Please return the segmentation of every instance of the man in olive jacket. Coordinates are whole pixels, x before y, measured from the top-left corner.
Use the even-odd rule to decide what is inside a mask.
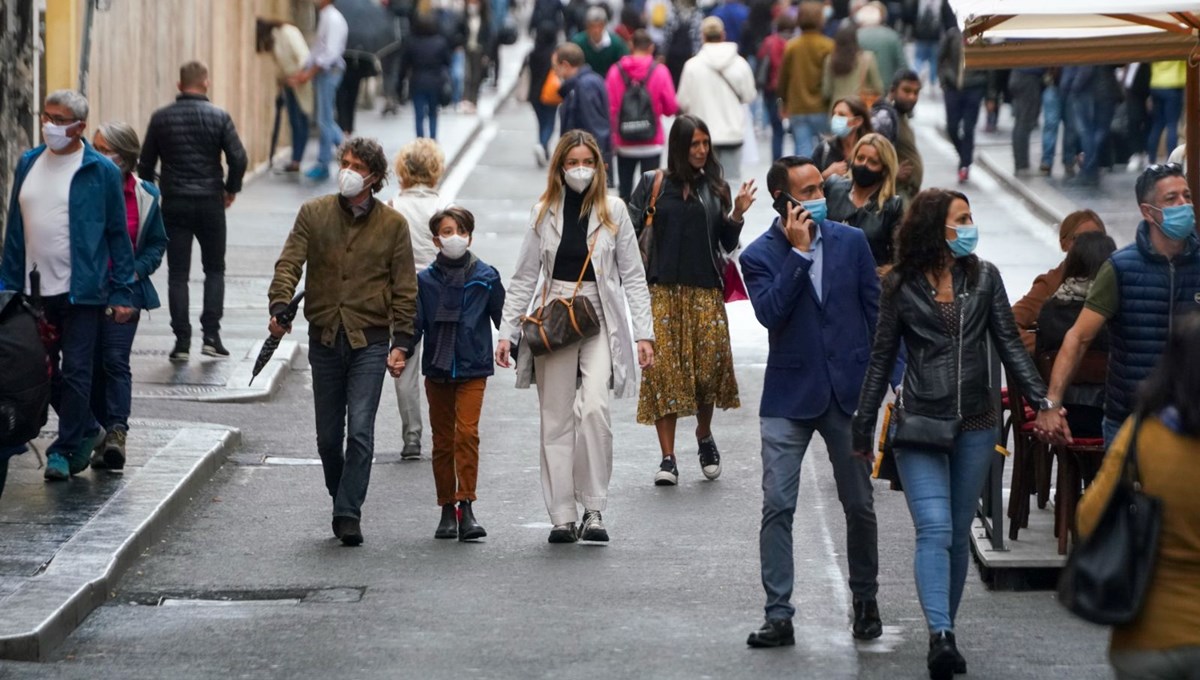
[[[339,150],[339,193],[307,201],[301,208],[279,258],[269,292],[271,318],[268,330],[277,338],[292,329],[277,319],[292,297],[306,264],[304,313],[309,325],[309,359],[312,370],[318,451],[322,461],[327,489],[333,500],[333,533],[346,545],[360,545],[363,540],[359,522],[371,471],[375,418],[386,367],[395,377],[403,368],[414,329],[417,285],[408,225],[402,215],[374,198],[386,179],[389,164],[377,141],[352,137]]]

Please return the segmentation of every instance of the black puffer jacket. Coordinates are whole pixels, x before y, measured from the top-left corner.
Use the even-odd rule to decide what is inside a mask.
[[[210,102],[205,95],[179,94],[175,103],[157,110],[152,117],[144,139],[138,167],[139,177],[157,182],[165,200],[174,197],[210,198],[224,193],[235,194],[241,190],[243,178],[248,163],[247,156],[230,115]],[[229,175],[224,172],[221,162],[223,152]],[[160,159],[162,164],[161,174],[155,171]]]
[[[893,292],[883,294],[872,353],[853,422],[853,448],[857,451],[872,451],[876,419],[901,342],[905,344],[907,365],[903,382],[904,408],[914,413],[935,416],[955,415],[958,396],[958,337],[950,338],[938,313],[934,296],[925,279],[903,281]],[[1014,318],[1000,274],[992,263],[980,261],[977,285],[969,286],[964,268],[960,265],[953,269],[953,287],[956,299],[961,300],[962,337],[961,412],[964,417],[988,412],[992,402],[989,381],[987,338],[991,338],[1003,363],[1015,377],[1026,399],[1034,405],[1046,395],[1046,387],[1028,353],[1019,339]],[[892,272],[885,281],[884,291],[888,290],[897,274]]]

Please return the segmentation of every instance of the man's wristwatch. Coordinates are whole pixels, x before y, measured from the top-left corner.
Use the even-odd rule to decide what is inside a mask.
[[[1038,403],[1038,410],[1041,411],[1053,410],[1061,407],[1061,403],[1052,400],[1047,397],[1043,397]]]

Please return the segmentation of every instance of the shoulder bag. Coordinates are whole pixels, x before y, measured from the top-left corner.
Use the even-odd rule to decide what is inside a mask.
[[[543,356],[563,347],[569,346],[598,334],[600,324],[594,307],[586,297],[577,297],[598,238],[594,238],[570,298],[562,297],[547,301],[551,280],[546,279],[541,304],[532,314],[521,316],[522,342],[534,356]]]
[[[1122,474],[1092,534],[1077,544],[1069,556],[1060,577],[1058,592],[1060,603],[1071,612],[1084,620],[1101,625],[1117,625],[1131,622],[1139,615],[1155,568],[1162,522],[1162,500],[1142,493],[1137,464],[1137,444],[1142,420],[1139,414],[1135,419]]]
[[[653,223],[656,210],[656,203],[661,192],[664,173],[661,169],[655,171],[649,203],[643,214],[643,222],[638,238],[638,244],[644,268],[648,270],[653,248]]]
[[[895,412],[896,427],[892,442],[892,448],[911,449],[949,454],[953,453],[955,440],[960,430],[962,421],[961,404],[962,380],[962,345],[965,307],[960,296],[957,300],[959,308],[959,334],[957,352],[957,386],[956,415],[952,417],[940,417],[911,413],[903,406],[906,390],[902,390],[898,401],[899,405]]]

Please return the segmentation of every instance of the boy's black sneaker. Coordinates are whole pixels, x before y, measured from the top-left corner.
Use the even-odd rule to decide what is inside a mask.
[[[678,482],[678,471],[675,456],[671,455],[663,458],[659,469],[655,475],[654,482],[656,486],[675,486]]]
[[[213,357],[226,358],[230,356],[229,352],[222,343],[220,337],[216,334],[208,335],[203,338],[202,351],[202,355]]]

